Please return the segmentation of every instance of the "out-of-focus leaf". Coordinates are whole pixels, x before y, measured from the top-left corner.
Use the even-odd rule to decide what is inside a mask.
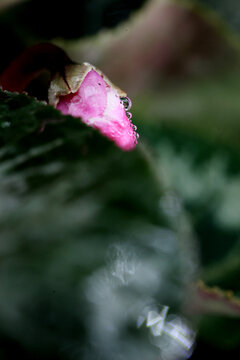
[[[19,349],[19,357],[44,359],[112,359],[121,354],[126,359],[159,359],[159,351],[174,358],[178,356],[178,351],[190,354],[194,340],[194,333],[180,310],[182,302],[190,293],[189,285],[195,277],[197,260],[189,224],[182,210],[180,201],[169,193],[164,192],[149,153],[142,147],[128,153],[123,152],[93,129],[82,124],[80,119],[63,116],[56,110],[22,94],[0,92],[0,158],[1,162],[0,215],[1,242],[0,247],[0,334],[2,359],[9,359],[13,348]],[[188,349],[171,334],[155,335],[156,324],[149,324],[149,315],[160,315],[164,309],[170,314],[164,316],[162,325],[171,326],[174,315],[176,331],[183,331],[187,339]],[[46,127],[43,132],[38,131],[44,122]]]
[[[232,0],[199,0],[200,3],[202,3],[213,10],[223,18],[226,20],[230,27],[231,27],[235,30],[240,31],[240,16],[239,18],[240,5],[238,1]]]
[[[226,32],[220,22],[214,22],[207,12],[202,11],[192,3],[169,1],[152,0],[147,2],[141,10],[113,32],[106,31],[97,37],[86,39],[84,41],[60,43],[65,46],[69,54],[78,62],[85,59],[99,66],[113,80],[132,94],[146,93],[151,89],[164,87],[163,82],[164,78],[171,79],[191,75],[198,76],[224,70],[230,66],[234,66],[239,58],[237,45]]]
[[[176,86],[168,86],[164,91],[160,91],[144,96],[135,99],[135,122],[144,134],[152,149],[156,165],[166,187],[173,189],[183,201],[183,205],[187,210],[199,244],[200,256],[202,264],[202,272],[200,276],[208,286],[232,290],[237,298],[240,293],[239,281],[240,275],[239,254],[240,206],[239,196],[240,178],[239,120],[240,116],[239,99],[239,72],[232,71],[227,74],[190,82]],[[199,340],[217,346],[237,348],[239,340],[239,319],[228,318],[228,314],[211,315],[207,314],[200,323]],[[231,321],[233,331],[226,332],[225,327],[231,330]]]
[[[203,269],[202,274],[203,279],[211,286],[222,286],[235,292],[236,296],[240,293],[239,282],[240,271],[239,260],[239,223],[236,218],[239,213],[239,204],[237,200],[238,192],[235,190],[235,198],[230,195],[232,183],[236,189],[240,189],[239,172],[239,162],[234,161],[239,158],[239,153],[221,144],[209,142],[204,136],[189,132],[180,127],[176,127],[162,123],[158,129],[155,125],[150,129],[146,126],[141,127],[151,143],[158,163],[160,173],[165,181],[165,186],[175,189],[176,193],[183,199],[183,205],[188,209],[190,220],[196,233],[199,245]],[[227,296],[223,295],[219,304],[212,301],[197,303],[202,312],[206,311],[206,315],[201,318],[198,337],[199,341],[203,341],[212,344],[213,346],[236,349],[239,344],[240,335],[239,330],[239,317],[233,320],[233,313],[237,313],[236,305],[226,301]],[[188,301],[190,310],[194,303],[194,296]],[[210,314],[210,310],[215,310],[216,314]],[[206,294],[201,293],[205,300]],[[225,215],[222,214],[223,208]]]
[[[165,82],[165,87],[156,91],[152,91],[135,98],[136,107],[135,111],[140,119],[146,123],[153,125],[159,126],[163,124],[180,132],[185,133],[189,137],[194,136],[212,145],[212,148],[219,149],[222,147],[237,152],[239,148],[239,139],[238,134],[240,130],[239,120],[240,112],[239,98],[240,88],[240,74],[238,69],[229,69],[220,74],[208,76],[204,76],[200,79],[189,79],[185,83],[180,79],[175,85]],[[239,168],[239,163],[238,156],[235,156],[236,167]]]
[[[200,314],[213,315],[217,315],[235,317],[240,317],[240,299],[234,296],[232,291],[224,291],[217,287],[210,287],[206,286],[203,282],[199,282],[196,288],[195,298],[190,301],[189,307],[189,311]]]
[[[195,295],[186,303],[189,312],[192,313],[201,315],[201,318],[199,326],[199,340],[206,342],[226,350],[237,349],[239,346],[240,333],[239,328],[240,306],[240,301],[239,297],[235,296],[231,290],[224,291],[217,287],[212,287],[206,286],[201,280],[196,287]]]
[[[144,128],[145,135],[149,131],[149,138],[154,139],[159,144],[154,146],[156,150],[160,172],[165,180],[165,183],[172,188],[183,198],[184,204],[191,215],[192,222],[200,242],[201,257],[204,266],[211,266],[225,257],[234,245],[237,244],[239,236],[239,224],[237,220],[239,205],[237,198],[235,202],[230,201],[232,197],[231,192],[236,193],[235,189],[239,183],[239,170],[235,161],[236,153],[223,146],[218,147],[214,144],[209,143],[206,139],[199,136],[185,132],[181,129],[172,128],[162,124],[160,128],[154,127],[151,129]],[[239,282],[234,285],[239,289]],[[230,284],[225,284],[226,287],[230,287]],[[230,171],[233,166],[234,172]]]
[[[227,253],[225,257],[211,265],[204,268],[203,279],[209,284],[217,284],[223,287],[228,287],[239,292],[239,288],[240,266],[240,241],[238,240],[235,245]]]

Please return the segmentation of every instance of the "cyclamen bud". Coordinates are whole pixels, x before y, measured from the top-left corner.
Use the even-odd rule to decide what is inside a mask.
[[[131,113],[127,112],[131,105],[131,101],[126,97],[126,93],[114,85],[99,69],[88,63],[83,63],[82,65],[70,64],[65,67],[65,79],[59,73],[55,75],[50,85],[49,92],[49,103],[58,109],[65,115],[70,115],[81,118],[84,123],[99,130],[106,137],[115,142],[117,146],[126,151],[134,149],[136,145],[139,136],[136,132],[136,126],[131,123]]]
[[[27,49],[14,60],[9,65],[0,76],[0,85],[4,90],[21,92],[25,90],[27,86],[41,71],[46,70],[50,72],[52,79],[49,89],[49,103],[65,114],[81,118],[84,123],[97,129],[105,136],[114,141],[117,146],[126,151],[134,149],[136,145],[139,136],[136,132],[136,126],[131,123],[132,114],[128,110],[132,102],[126,97],[126,93],[117,87],[98,69],[91,64],[85,63],[80,65],[74,64],[64,51],[60,48],[52,44],[44,43],[35,45]]]

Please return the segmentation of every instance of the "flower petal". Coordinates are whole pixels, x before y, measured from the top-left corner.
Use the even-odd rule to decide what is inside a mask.
[[[105,136],[116,143],[116,145],[126,151],[132,150],[136,146],[137,140],[137,135],[133,128],[133,126],[128,118],[120,98],[117,90],[106,82],[103,75],[92,69],[87,74],[83,80],[77,92],[62,96],[59,97],[59,101],[57,107],[64,115],[69,114],[75,117],[81,117],[84,123],[97,129]]]

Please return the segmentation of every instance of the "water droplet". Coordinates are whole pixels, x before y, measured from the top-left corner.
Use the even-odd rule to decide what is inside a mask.
[[[138,144],[139,134],[134,131],[135,140],[134,141],[135,145],[137,145]]]
[[[131,98],[125,97],[121,97],[120,99],[125,109],[125,111],[131,110],[130,109],[132,105],[132,103],[130,99]]]
[[[132,119],[132,113],[128,112],[126,112],[126,115],[130,121],[131,117]]]
[[[136,125],[132,125],[132,128],[135,132],[137,130],[137,126]]]

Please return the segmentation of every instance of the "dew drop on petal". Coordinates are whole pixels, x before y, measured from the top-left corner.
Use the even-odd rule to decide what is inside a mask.
[[[135,140],[134,141],[135,145],[137,145],[139,137],[139,134],[138,133],[134,131]]]
[[[126,112],[126,116],[127,116],[130,121],[132,117],[132,113],[128,112]]]
[[[123,105],[125,109],[125,111],[131,110],[130,109],[132,105],[132,103],[130,99],[131,98],[126,97],[122,97],[120,98]]]

